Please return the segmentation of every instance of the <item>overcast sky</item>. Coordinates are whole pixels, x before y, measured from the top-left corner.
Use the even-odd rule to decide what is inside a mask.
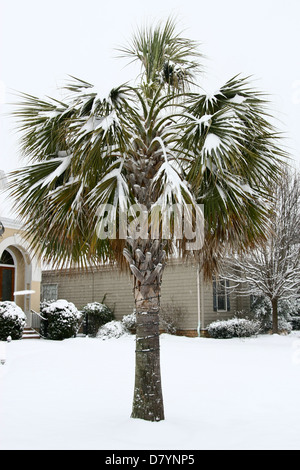
[[[128,42],[136,28],[144,24],[166,19],[170,14],[178,19],[178,30],[184,30],[185,36],[201,42],[200,51],[208,57],[204,62],[206,72],[202,84],[205,88],[217,88],[235,74],[252,75],[256,86],[270,95],[275,115],[279,120],[277,126],[287,137],[286,143],[295,162],[300,168],[300,27],[300,0],[253,0],[249,1],[233,0],[151,0],[146,2],[142,0],[111,1],[107,0],[0,0],[1,9],[0,40],[0,169],[7,171],[21,164],[13,120],[4,116],[11,108],[7,103],[14,101],[13,90],[21,91],[41,97],[47,95],[58,97],[57,87],[61,86],[70,74],[95,84],[103,97],[112,88],[134,77],[136,71],[126,65],[124,60],[116,59],[116,46]]]

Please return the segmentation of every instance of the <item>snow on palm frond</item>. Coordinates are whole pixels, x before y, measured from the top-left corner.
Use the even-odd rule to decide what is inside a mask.
[[[56,163],[57,161],[58,165],[57,168],[46,177],[42,180],[41,180],[36,184],[40,185],[41,183],[41,188],[48,187],[49,187],[55,183],[59,177],[63,175],[70,165],[73,157],[73,154],[67,155],[67,152],[63,151],[64,152],[58,152],[58,158],[52,160],[51,163]]]
[[[277,157],[282,155],[276,146],[276,136],[266,120],[267,112],[260,94],[252,91],[247,79],[239,79],[235,77],[224,86],[217,95],[208,100],[206,95],[191,95],[190,103],[187,108],[186,119],[181,127],[186,128],[186,132],[182,134],[179,143],[179,149],[183,150],[187,148],[194,153],[195,157],[191,164],[191,171],[193,175],[193,166],[203,171],[207,168],[214,172],[219,171],[237,172],[241,174],[251,165],[255,165],[260,171],[252,174],[248,173],[245,177],[255,180],[258,175],[263,176],[275,176],[271,165],[263,165],[263,162],[275,161]]]
[[[114,217],[116,219],[117,215],[121,213],[126,214],[129,206],[130,198],[130,189],[127,181],[122,172],[124,163],[123,159],[119,159],[114,161],[97,185],[89,192],[87,201],[95,210],[100,221],[102,220],[109,206],[114,208],[113,212],[110,210],[110,217]]]
[[[156,202],[165,210],[173,203],[185,204],[187,197],[191,204],[194,199],[189,189],[187,184],[183,179],[179,168],[175,169],[176,162],[169,161],[167,157],[167,149],[164,147],[164,160],[152,181],[152,190],[157,196]]]

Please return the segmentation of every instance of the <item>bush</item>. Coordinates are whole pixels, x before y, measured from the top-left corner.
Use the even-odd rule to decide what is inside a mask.
[[[290,333],[293,328],[293,315],[297,315],[299,311],[299,300],[295,299],[290,300],[280,300],[278,303],[278,329],[279,333]],[[260,321],[261,325],[261,329],[262,333],[269,333],[273,327],[271,302],[268,298],[264,297],[256,297],[253,303],[252,308],[252,313],[256,319]]]
[[[116,339],[124,335],[129,333],[129,332],[122,322],[113,320],[113,321],[107,323],[100,328],[96,336],[104,340],[107,339],[116,338]]]
[[[286,321],[284,318],[279,318],[278,321],[278,331],[279,333],[290,334],[293,328],[291,322]],[[265,320],[262,324],[262,333],[267,333],[271,332],[273,327],[273,323],[271,319],[267,319],[269,320]]]
[[[296,316],[291,318],[291,323],[293,330],[300,330],[300,316]]]
[[[89,303],[83,308],[82,312],[86,315],[87,321],[87,334],[92,337],[96,337],[98,331],[101,326],[113,320],[114,319],[114,315],[107,305],[97,302],[92,302],[94,303]]]
[[[65,300],[59,300],[52,302],[43,302],[41,305],[41,315],[47,319],[41,322],[41,334],[48,339],[57,340],[61,340],[69,338],[76,335],[80,324],[81,314],[77,309],[74,304]]]
[[[260,332],[260,322],[241,318],[232,318],[232,319],[221,321],[221,320],[211,323],[208,327],[208,332],[209,336],[213,338],[226,339],[238,337],[239,338],[244,337],[248,337],[256,335]]]
[[[24,328],[26,324],[26,316],[22,309],[13,302],[8,301],[0,302],[0,341],[6,341],[9,336],[14,340],[20,339],[22,336]]]
[[[288,320],[292,317],[296,316],[300,316],[300,298],[294,298],[292,299],[287,299],[280,301],[279,302],[279,314],[281,314]]]
[[[126,315],[124,315],[122,319],[122,323],[126,329],[130,331],[131,332],[135,332],[136,330],[136,315],[135,310],[133,313]]]

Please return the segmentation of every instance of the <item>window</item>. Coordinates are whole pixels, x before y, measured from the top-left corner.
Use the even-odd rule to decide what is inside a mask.
[[[14,265],[14,261],[12,255],[6,250],[4,250],[0,259],[0,264],[3,265]]]
[[[14,301],[15,274],[15,270],[14,261],[12,255],[6,250],[4,250],[0,258],[0,301]]]
[[[220,312],[225,311],[229,311],[230,309],[230,304],[229,285],[229,281],[228,281],[224,279],[220,278],[217,280],[213,279],[213,307],[214,311],[218,311]]]
[[[44,301],[54,301],[58,300],[58,284],[43,284],[42,287],[42,296],[41,300]]]

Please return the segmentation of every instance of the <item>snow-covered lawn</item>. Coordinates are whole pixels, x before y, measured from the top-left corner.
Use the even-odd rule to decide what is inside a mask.
[[[135,340],[133,335],[107,340],[87,338],[75,338],[59,342],[43,340],[22,340],[6,343],[6,363],[0,366],[0,449],[88,449],[123,450],[156,449],[161,450],[240,449],[300,449],[300,331],[287,336],[260,336],[256,338],[223,340],[176,337],[167,335],[161,335],[161,361],[166,420],[158,423],[130,419],[134,380],[134,358]]]

